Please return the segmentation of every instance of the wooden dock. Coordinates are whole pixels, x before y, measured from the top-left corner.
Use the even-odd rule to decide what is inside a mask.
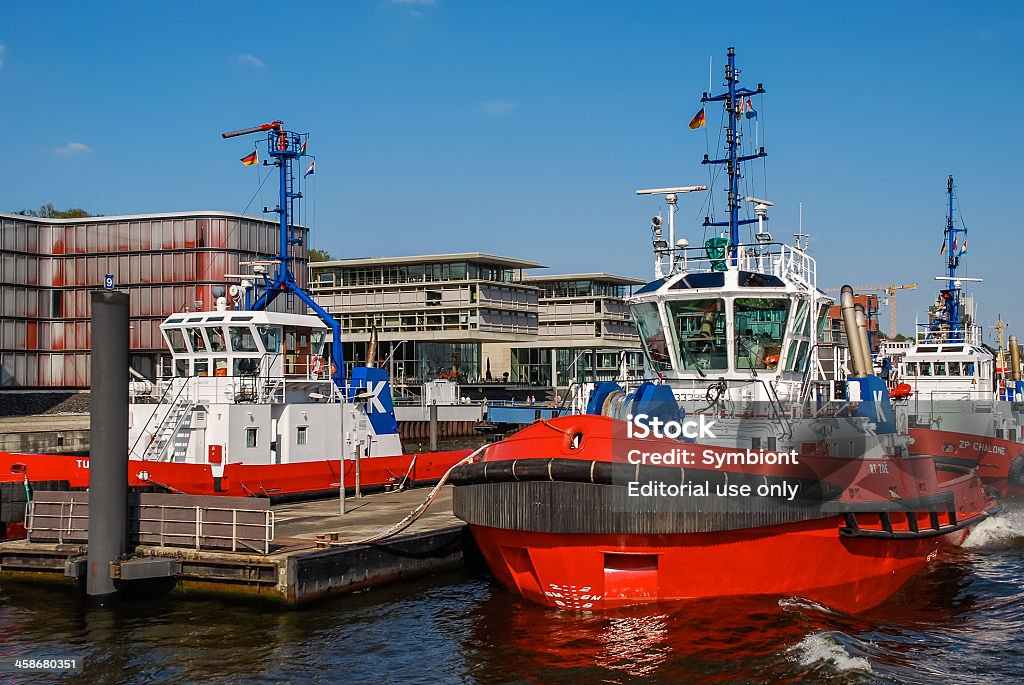
[[[375,535],[400,521],[427,497],[429,488],[379,493],[346,500],[346,515],[340,515],[338,499],[276,505],[272,507],[273,535],[266,553],[220,551],[140,544],[134,548],[134,558],[110,570],[125,586],[143,582],[180,591],[254,596],[297,607],[323,598],[402,579],[460,568],[464,562],[464,550],[473,544],[465,524],[452,514],[452,486],[445,486],[429,509],[410,528],[380,542],[358,545],[338,544]],[[60,580],[78,584],[85,574],[85,544],[19,540],[0,543],[0,580]],[[328,546],[317,537],[336,540]]]

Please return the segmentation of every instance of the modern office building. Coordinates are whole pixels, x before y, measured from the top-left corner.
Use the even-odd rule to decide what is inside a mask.
[[[89,344],[90,292],[103,287],[106,275],[112,276],[115,287],[131,295],[131,359],[134,370],[153,378],[167,357],[158,327],[161,321],[174,312],[213,308],[216,294],[229,283],[224,275],[239,273],[242,262],[257,261],[278,253],[279,225],[273,221],[226,212],[207,211],[56,220],[0,213],[0,388],[83,388],[89,386]],[[306,228],[295,227],[296,235],[303,243],[294,247],[295,275],[304,284],[307,273]],[[283,299],[273,307],[278,311],[303,305]]]
[[[371,334],[377,337],[377,363],[390,370],[397,386],[417,386],[437,378],[453,378],[466,385],[499,383],[553,388],[567,386],[572,379],[616,378],[624,361],[635,372],[641,365],[639,344],[623,300],[629,288],[643,281],[605,274],[562,276],[528,276],[525,271],[542,267],[534,261],[477,253],[347,259],[310,264],[312,296],[341,321],[346,364],[366,362]]]
[[[487,342],[533,341],[538,331],[538,288],[523,284],[524,269],[541,267],[535,262],[478,253],[460,253],[409,257],[344,259],[310,264],[310,284],[313,297],[341,322],[346,364],[365,363],[371,334],[376,330],[378,363],[388,368],[397,386],[420,384],[438,378],[453,378],[465,383],[480,383],[489,377],[481,346]],[[501,377],[501,372],[491,368],[491,378]]]
[[[634,287],[645,284],[642,280],[605,273],[587,273],[563,275],[530,275],[523,282],[540,288],[538,339],[527,344],[507,347],[512,381],[565,389],[572,381],[587,382],[620,378],[624,373],[634,376],[642,372],[643,360],[635,327],[624,300]]]

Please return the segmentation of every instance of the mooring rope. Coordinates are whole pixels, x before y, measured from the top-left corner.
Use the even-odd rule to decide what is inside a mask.
[[[374,543],[392,536],[408,528],[420,518],[437,498],[442,488],[446,483],[451,473],[458,467],[464,464],[472,462],[489,445],[483,445],[472,453],[452,466],[443,476],[420,505],[400,521],[383,531],[370,536],[354,540],[341,541],[337,540],[326,540],[318,539],[316,543],[333,547]]]

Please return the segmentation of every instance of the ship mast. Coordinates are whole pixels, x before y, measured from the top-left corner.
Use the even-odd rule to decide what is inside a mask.
[[[967,232],[967,227],[956,228],[954,221],[954,183],[953,176],[949,175],[947,182],[948,210],[945,231],[945,241],[943,249],[947,257],[947,275],[935,279],[946,281],[946,289],[941,292],[944,313],[931,325],[932,332],[938,332],[939,341],[950,342],[964,342],[967,338],[964,328],[962,282],[966,280],[980,282],[981,279],[957,277],[960,257],[964,251]],[[963,235],[963,242],[958,242],[958,234]]]
[[[729,179],[727,192],[728,222],[714,222],[705,216],[704,227],[729,227],[729,252],[731,265],[736,266],[740,226],[757,223],[760,219],[739,219],[739,212],[741,200],[739,192],[739,180],[741,176],[739,165],[744,162],[766,156],[764,148],[760,147],[754,155],[740,155],[740,144],[741,134],[738,124],[741,104],[745,98],[764,93],[763,85],[759,83],[756,89],[738,88],[740,71],[735,67],[735,47],[729,47],[727,54],[727,63],[725,69],[726,92],[713,96],[705,92],[701,100],[703,104],[710,102],[723,102],[728,116],[726,131],[726,157],[713,160],[705,153],[702,164],[712,164],[725,165]]]
[[[279,203],[275,209],[264,208],[265,212],[279,214],[279,253],[275,258],[277,265],[272,279],[263,276],[262,293],[249,308],[256,311],[266,310],[280,294],[295,295],[332,329],[332,361],[331,378],[339,390],[345,391],[344,362],[340,324],[332,315],[325,310],[298,284],[290,267],[292,246],[301,245],[302,239],[297,236],[292,220],[297,201],[303,198],[302,193],[295,190],[295,178],[294,163],[303,154],[302,145],[308,138],[308,134],[292,132],[285,129],[282,121],[277,120],[255,127],[221,134],[224,139],[250,134],[267,132],[267,150],[279,172]]]

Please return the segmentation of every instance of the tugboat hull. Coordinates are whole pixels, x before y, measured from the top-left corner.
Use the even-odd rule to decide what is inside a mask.
[[[565,609],[596,610],[649,602],[748,596],[800,596],[838,610],[852,613],[867,610],[885,601],[936,554],[943,540],[939,536],[897,542],[840,536],[841,517],[767,527],[724,532],[642,536],[596,535],[564,535],[472,526],[473,535],[496,578],[506,588],[538,603]]]
[[[196,495],[261,496],[277,499],[309,497],[338,491],[340,480],[339,460],[308,461],[289,464],[258,465],[235,463],[225,465],[223,478],[215,479],[210,464],[145,461],[131,459],[129,463],[129,486],[153,487],[167,491]],[[439,480],[447,470],[470,454],[470,449],[417,455],[410,454],[362,459],[359,467],[361,488],[372,488],[400,482],[408,478],[409,482],[426,482]],[[71,488],[84,488],[89,486],[89,458],[63,455],[0,453],[0,475],[33,482],[44,481],[67,481]],[[354,487],[356,479],[356,460],[346,459],[344,463],[344,482],[347,487]]]
[[[669,441],[619,438],[619,421],[597,416],[575,416],[538,423],[489,448],[480,462],[458,467],[452,473],[455,514],[467,522],[494,576],[507,588],[539,603],[566,609],[597,610],[648,602],[747,596],[800,596],[848,613],[867,610],[886,600],[945,546],[961,543],[970,527],[997,509],[972,470],[953,466],[939,467],[928,457],[889,457],[871,460],[800,455],[797,466],[760,465],[717,468],[646,466],[624,463],[617,454],[666,453]],[[664,483],[669,496],[635,497],[635,483]]]
[[[1024,495],[1024,444],[1014,441],[991,436],[949,431],[943,431],[927,428],[911,428],[909,432],[913,440],[910,450],[912,454],[932,455],[940,463],[957,464],[977,469],[983,482],[997,489],[1003,495]]]

